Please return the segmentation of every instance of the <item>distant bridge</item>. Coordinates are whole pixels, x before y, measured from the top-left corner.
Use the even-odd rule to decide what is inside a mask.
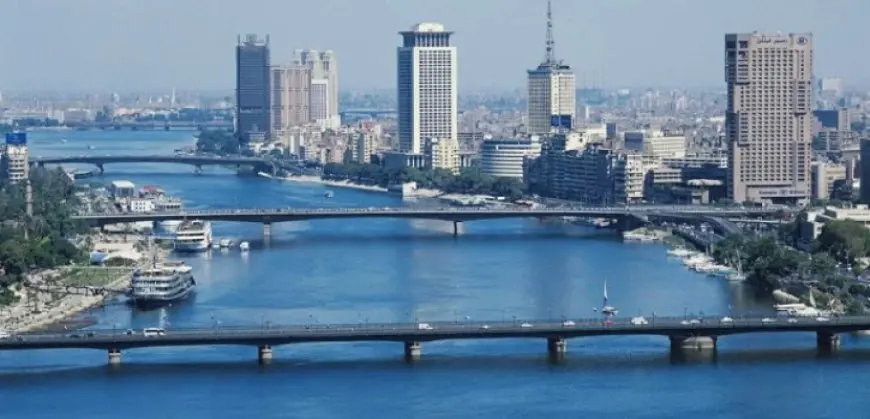
[[[649,217],[658,216],[688,218],[711,217],[734,217],[774,215],[779,211],[760,208],[722,208],[699,206],[648,206],[624,207],[572,207],[527,209],[523,208],[471,208],[451,207],[431,209],[407,208],[288,208],[266,209],[232,209],[145,213],[103,214],[86,214],[73,217],[85,221],[97,226],[144,221],[191,220],[252,222],[263,223],[266,227],[265,233],[269,234],[268,227],[271,223],[320,219],[363,218],[393,218],[428,219],[450,221],[454,222],[454,235],[458,234],[457,224],[461,222],[490,219],[533,217],[531,218],[554,217],[605,218],[620,220],[620,229],[627,230],[642,225]]]
[[[108,330],[83,331],[70,333],[43,333],[23,334],[0,340],[0,350],[20,350],[82,348],[107,350],[109,364],[121,364],[121,350],[151,347],[214,345],[245,345],[257,347],[259,360],[264,363],[272,359],[272,346],[316,342],[351,342],[372,341],[404,343],[406,360],[420,359],[423,342],[451,340],[522,338],[547,340],[547,353],[556,360],[567,353],[567,339],[600,336],[651,335],[669,337],[672,351],[699,349],[715,349],[718,337],[736,334],[761,333],[814,332],[819,350],[832,350],[839,346],[839,333],[870,329],[870,316],[856,316],[829,319],[803,318],[791,320],[753,317],[692,319],[669,317],[654,317],[640,321],[623,318],[572,320],[468,322],[319,324],[297,325],[272,325],[268,323],[253,327],[216,326],[212,328],[182,328],[156,332],[146,336],[136,331]]]
[[[230,130],[234,128],[233,121],[126,121],[96,122],[90,121],[89,122],[71,123],[65,123],[64,125],[71,128],[87,130],[91,129],[112,130],[164,130],[187,129],[205,130],[212,129],[225,129]]]
[[[394,109],[374,109],[359,108],[355,109],[341,109],[339,113],[343,120],[347,115],[364,115],[376,118],[381,116],[396,115],[398,110]]]
[[[127,163],[175,163],[192,165],[198,167],[205,165],[241,165],[259,167],[272,167],[273,163],[265,158],[233,156],[226,157],[220,156],[180,155],[81,155],[77,156],[43,157],[30,158],[30,163],[42,166],[49,164],[69,164],[73,163],[92,164],[98,167],[102,174],[104,164]]]

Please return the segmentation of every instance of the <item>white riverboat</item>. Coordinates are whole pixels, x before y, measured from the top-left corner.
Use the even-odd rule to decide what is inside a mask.
[[[207,250],[211,246],[212,238],[211,226],[209,222],[197,220],[186,221],[179,225],[175,233],[174,246],[174,250],[181,252],[194,252]]]
[[[174,199],[159,199],[154,201],[154,212],[162,213],[175,212],[181,211],[183,207],[182,201]],[[154,230],[158,232],[167,233],[175,233],[182,222],[181,220],[165,220],[165,221],[154,222]]]
[[[136,306],[142,308],[151,308],[176,302],[185,299],[195,290],[196,282],[192,273],[192,268],[182,262],[168,261],[161,263],[155,261],[151,267],[137,271],[133,275],[131,283],[131,302]]]

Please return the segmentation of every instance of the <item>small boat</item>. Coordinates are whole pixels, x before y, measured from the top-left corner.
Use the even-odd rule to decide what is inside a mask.
[[[607,285],[606,280],[604,285],[603,302],[603,306],[600,312],[606,316],[614,316],[618,313],[618,309],[608,304],[608,300]]]
[[[211,248],[215,250],[220,249],[221,245],[220,247],[219,243],[215,242],[216,243],[212,243]]]
[[[221,239],[219,242],[219,246],[223,248],[227,248],[232,246],[232,240],[228,239]]]
[[[332,191],[326,191],[324,195],[324,197],[328,199],[333,197],[334,196],[334,192]]]
[[[245,252],[249,250],[250,248],[250,246],[248,242],[246,241],[244,241],[240,243],[239,247],[241,251]]]

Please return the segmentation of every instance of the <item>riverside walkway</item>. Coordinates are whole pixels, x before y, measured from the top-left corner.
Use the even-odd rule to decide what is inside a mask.
[[[138,331],[126,331],[118,329],[81,331],[70,333],[37,333],[14,335],[0,340],[0,350],[18,350],[84,348],[108,351],[110,364],[120,364],[122,349],[175,346],[224,345],[243,345],[257,347],[259,361],[264,362],[272,359],[272,346],[305,343],[378,341],[403,343],[406,359],[413,360],[422,356],[422,342],[465,339],[490,339],[521,338],[546,340],[548,354],[553,357],[563,356],[567,351],[567,339],[600,336],[654,335],[670,338],[672,350],[695,349],[715,349],[718,337],[736,334],[759,333],[814,332],[819,349],[829,350],[839,346],[839,333],[870,329],[870,316],[832,318],[802,318],[794,319],[749,317],[745,318],[698,318],[690,320],[680,317],[654,317],[641,322],[618,318],[610,319],[520,321],[474,322],[384,323],[281,325],[264,324],[256,327],[217,326],[210,328],[175,328],[158,335],[147,336]]]

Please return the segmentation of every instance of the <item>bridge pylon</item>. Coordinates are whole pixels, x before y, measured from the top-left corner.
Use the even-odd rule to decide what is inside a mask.
[[[103,175],[104,173],[104,166],[102,163],[98,163],[94,165],[96,166],[98,170],[100,175]]]

